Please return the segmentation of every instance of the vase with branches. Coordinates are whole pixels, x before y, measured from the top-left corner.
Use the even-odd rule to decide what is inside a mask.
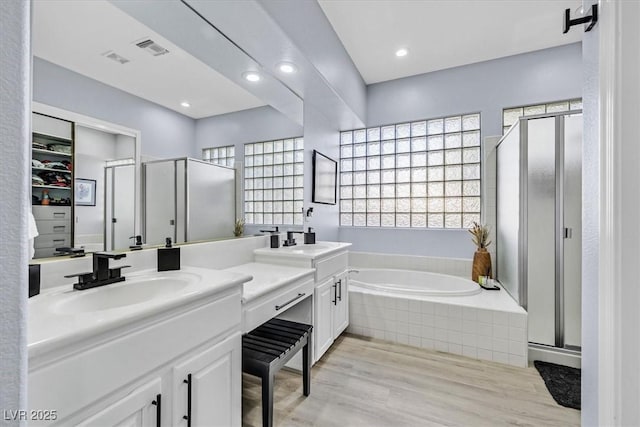
[[[472,242],[476,245],[477,249],[474,255],[472,269],[472,280],[478,282],[480,276],[492,277],[492,267],[490,254],[487,250],[487,247],[492,243],[489,239],[490,229],[488,226],[474,222],[472,227],[468,230],[472,236]]]

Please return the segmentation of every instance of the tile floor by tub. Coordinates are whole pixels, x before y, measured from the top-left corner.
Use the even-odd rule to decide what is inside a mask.
[[[486,360],[522,367],[527,367],[527,319],[526,314],[401,298],[383,296],[359,292],[350,292],[350,324],[348,331],[354,334],[429,349],[452,353],[477,359]]]

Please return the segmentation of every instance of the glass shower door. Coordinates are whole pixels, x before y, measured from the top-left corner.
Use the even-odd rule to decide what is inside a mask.
[[[564,325],[563,347],[571,349],[579,349],[581,345],[581,248],[582,244],[581,233],[581,209],[582,189],[581,185],[582,163],[582,115],[564,116],[563,207],[563,224],[562,237],[563,247],[562,251],[563,257],[563,288],[562,293],[564,313],[562,319]]]
[[[527,246],[527,307],[529,323],[529,341],[537,344],[556,345],[556,181],[556,117],[551,117],[526,120],[527,154],[527,193],[526,200]]]

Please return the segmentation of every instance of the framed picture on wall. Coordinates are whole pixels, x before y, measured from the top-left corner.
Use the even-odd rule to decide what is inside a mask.
[[[335,205],[337,196],[337,162],[319,152],[314,149],[313,156],[313,174],[312,197],[312,202],[317,203]]]
[[[96,206],[96,180],[88,179],[76,178],[74,191],[75,197],[75,206]]]

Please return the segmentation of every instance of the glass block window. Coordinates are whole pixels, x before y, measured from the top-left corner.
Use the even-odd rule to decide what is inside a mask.
[[[235,157],[235,148],[232,144],[228,146],[216,147],[203,149],[203,160],[223,166],[234,167]]]
[[[582,98],[567,100],[554,102],[543,104],[529,105],[503,109],[503,135],[507,132],[510,127],[518,121],[520,117],[532,116],[542,114],[567,111],[580,110],[582,109]]]
[[[342,132],[340,136],[340,226],[375,227],[467,228],[480,220],[480,114],[469,114]]]
[[[279,225],[284,224],[303,224],[303,192],[304,148],[303,137],[288,139],[244,144],[244,200],[245,222],[251,224]]]

